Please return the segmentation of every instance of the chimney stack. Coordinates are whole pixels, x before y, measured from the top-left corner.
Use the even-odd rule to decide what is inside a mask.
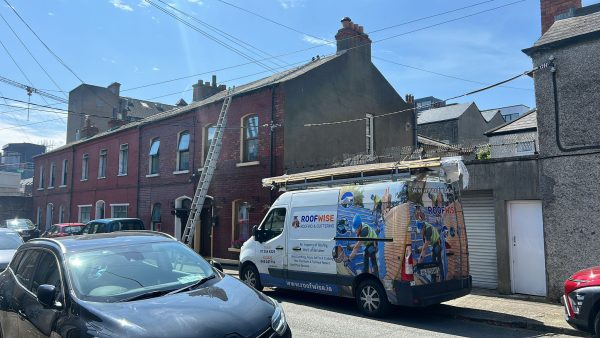
[[[97,127],[93,126],[92,122],[89,115],[86,115],[85,118],[84,123],[84,127],[81,129],[80,134],[80,139],[86,139],[98,134],[99,130]]]
[[[107,87],[114,95],[119,96],[120,94],[120,88],[121,84],[117,82],[114,82]]]
[[[226,89],[226,85],[217,85],[217,80],[216,75],[212,75],[212,83],[208,81],[204,82],[201,80],[198,81],[198,83],[193,85],[193,102],[201,101],[221,91]]]
[[[345,17],[341,20],[342,26],[335,36],[337,43],[337,52],[339,53],[347,49],[353,55],[359,55],[363,57],[365,62],[371,60],[371,41],[366,33],[364,33],[364,27],[352,22],[352,21],[349,17]]]
[[[540,0],[541,14],[541,21],[542,35],[550,28],[555,21],[566,18],[574,16],[574,11],[582,6],[581,0]]]

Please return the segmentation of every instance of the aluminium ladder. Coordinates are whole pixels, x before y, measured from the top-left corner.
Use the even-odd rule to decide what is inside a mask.
[[[222,144],[223,133],[226,125],[227,115],[234,91],[234,86],[228,90],[223,102],[216,126],[215,134],[210,144],[209,149],[203,167],[194,197],[192,201],[190,211],[183,234],[181,238],[182,242],[191,247],[193,238],[195,233],[195,225],[200,216],[208,189],[214,173],[219,156]]]

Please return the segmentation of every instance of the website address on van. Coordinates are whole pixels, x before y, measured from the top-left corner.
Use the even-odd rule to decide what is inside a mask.
[[[334,291],[332,287],[332,286],[324,284],[317,284],[309,282],[302,282],[286,281],[286,285],[289,287],[295,288],[299,288],[307,290],[311,290],[331,293]]]

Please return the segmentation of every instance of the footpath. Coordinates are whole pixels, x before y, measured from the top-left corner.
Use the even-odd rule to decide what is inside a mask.
[[[532,298],[508,295],[501,295],[493,291],[478,289],[474,289],[471,294],[433,307],[436,315],[470,321],[480,322],[494,325],[526,329],[543,332],[577,336],[590,336],[586,333],[573,329],[564,319],[564,311],[562,305],[548,303]],[[237,266],[224,266],[224,272],[238,278]]]

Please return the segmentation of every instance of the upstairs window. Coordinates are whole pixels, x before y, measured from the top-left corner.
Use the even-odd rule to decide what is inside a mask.
[[[62,163],[62,171],[61,186],[66,186],[67,182],[67,172],[68,160],[64,159]]]
[[[160,139],[156,138],[152,140],[149,153],[149,174],[158,174],[159,172],[159,155]]]
[[[205,133],[204,140],[203,159],[206,159],[210,146],[211,143],[215,136],[216,130],[216,126],[213,124],[205,127],[204,135]]]
[[[44,166],[40,166],[39,175],[39,183],[38,187],[39,189],[43,189],[44,185],[44,174],[45,176],[44,170]]]
[[[119,168],[118,175],[121,176],[127,175],[128,167],[128,144],[122,144],[120,145],[119,158]]]
[[[50,173],[49,188],[52,187],[54,187],[55,179],[55,167],[56,167],[54,162],[52,162],[50,168]]]
[[[257,115],[251,115],[244,118],[243,129],[242,131],[243,135],[243,145],[242,158],[243,162],[251,162],[258,161],[258,148],[259,144],[258,135],[258,124],[259,120]]]
[[[88,154],[83,154],[82,161],[82,173],[81,180],[88,180],[89,158]]]
[[[178,146],[177,161],[177,170],[180,171],[189,170],[189,149],[190,137],[189,132],[185,131],[179,134]]]
[[[107,151],[108,150],[104,149],[100,151],[99,160],[98,178],[105,178],[106,176],[106,171],[107,155]]]

